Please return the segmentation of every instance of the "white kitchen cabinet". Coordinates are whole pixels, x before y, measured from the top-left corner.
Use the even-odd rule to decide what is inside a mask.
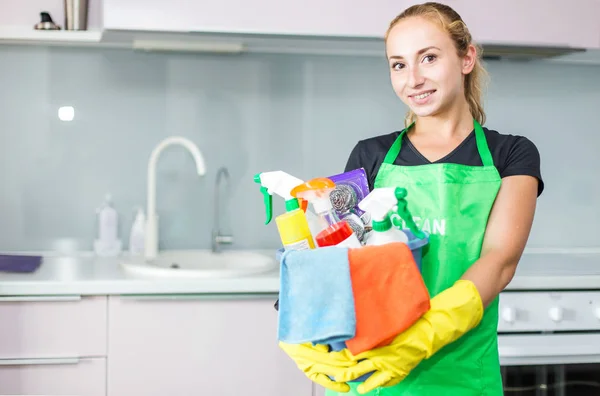
[[[340,0],[308,0],[301,2],[283,2],[275,0],[255,0],[250,2],[242,0],[200,0],[196,1],[178,0],[167,2],[160,0],[104,0],[104,25],[106,29],[115,30],[259,34],[278,35],[377,38],[382,37],[391,19],[407,7],[417,2],[405,0],[381,0],[351,3]],[[456,9],[470,27],[476,40],[483,44],[562,46],[590,48],[600,48],[600,2],[596,0],[579,0],[576,7],[564,1],[530,0],[479,1],[473,0],[441,0]]]
[[[104,24],[106,29],[186,32],[191,31],[204,32],[249,33],[286,35],[382,37],[390,18],[411,2],[404,0],[380,0],[373,2],[360,2],[352,3],[342,0],[307,0],[300,2],[291,2],[272,0],[200,0],[196,1],[174,0],[167,2],[160,0],[104,0]]]
[[[0,359],[59,358],[76,358],[105,356],[107,341],[107,296],[82,297],[78,296],[48,296],[14,297],[0,296],[0,320],[1,326]]]
[[[543,46],[568,46],[578,48],[600,48],[600,0],[578,0],[576,4],[565,1],[531,0],[524,1],[518,0],[490,1],[460,0],[443,0],[442,2],[451,6],[458,12],[469,27],[474,38],[478,41],[485,44],[505,44]]]
[[[84,396],[106,396],[106,358],[89,358],[87,359],[41,359],[21,360],[17,359],[7,360],[0,360],[0,395],[34,395],[57,396],[71,395]],[[43,329],[40,329],[40,337],[43,337]]]
[[[277,313],[273,308],[274,297],[262,298],[256,297],[229,299],[210,299],[200,296],[162,297],[109,297],[109,327],[108,396],[161,396],[167,394],[176,396],[201,395],[220,396],[237,395],[260,396],[312,396],[312,384],[279,347],[276,339],[277,325]]]

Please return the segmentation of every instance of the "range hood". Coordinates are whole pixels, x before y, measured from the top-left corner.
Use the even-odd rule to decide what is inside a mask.
[[[102,42],[106,44],[113,44],[144,51],[196,52],[219,53],[267,53],[321,55],[337,55],[379,57],[385,57],[384,43],[382,39],[373,38],[343,37],[326,37],[287,35],[272,35],[252,34],[179,32],[115,31],[108,30],[103,32]],[[510,45],[494,43],[482,43],[483,55],[485,59],[517,59],[521,60],[548,59],[587,51],[581,48],[561,47]]]
[[[579,48],[563,47],[533,46],[486,44],[482,44],[483,54],[483,59],[514,59],[523,60],[544,59],[548,59],[565,56],[573,54],[586,52],[586,49]]]

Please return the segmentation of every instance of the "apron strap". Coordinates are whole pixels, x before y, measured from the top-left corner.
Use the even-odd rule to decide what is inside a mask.
[[[383,163],[389,164],[393,165],[401,150],[403,137],[408,130],[415,124],[414,120],[408,127],[404,129],[396,139],[388,152],[385,157]]]
[[[494,166],[493,158],[488,146],[482,126],[474,119],[474,124],[476,141],[479,154],[482,160],[483,166]]]
[[[483,166],[494,166],[493,158],[488,146],[483,129],[479,123],[473,119],[475,132],[476,142],[479,154],[481,158]],[[403,130],[394,142],[384,159],[383,163],[389,164],[393,165],[401,150],[403,137],[409,129],[416,123],[414,122]]]

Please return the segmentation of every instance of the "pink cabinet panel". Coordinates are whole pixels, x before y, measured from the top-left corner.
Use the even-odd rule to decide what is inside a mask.
[[[554,46],[566,46],[588,48],[600,48],[600,2],[596,0],[579,0],[576,6],[565,1],[531,0],[524,1],[518,0],[488,1],[456,0],[442,0],[442,2],[452,6],[462,17],[469,27],[475,39],[483,43]]]
[[[167,394],[177,396],[199,395],[312,396],[312,383],[279,348],[276,336],[277,326],[277,314],[273,307],[274,298],[263,299],[255,298],[233,300],[205,299],[201,297],[161,298],[138,299],[122,297],[109,297],[109,335],[108,396],[162,396]]]
[[[0,359],[29,358],[54,358],[67,357],[73,358],[106,356],[107,308],[107,297],[103,296],[95,297],[72,297],[50,296],[48,297],[0,297],[0,319],[2,336],[0,340]]]
[[[68,359],[43,361],[45,360],[32,360],[28,361],[18,360],[0,360],[0,395],[34,395],[57,396],[71,395],[84,396],[106,396],[106,361],[103,357],[96,359],[84,359],[71,361]]]
[[[200,1],[173,0],[169,2],[162,0],[104,0],[104,25],[107,29],[147,31],[253,33],[283,35],[372,37],[383,37],[389,23],[393,18],[407,7],[415,3],[407,0],[379,0],[350,3],[342,0],[306,0],[302,2],[290,2],[271,0],[242,0]],[[476,40],[482,43],[521,45],[564,46],[588,48],[600,48],[600,0],[581,0],[574,6],[565,1],[529,0],[476,1],[472,0],[440,0],[456,9],[468,24]]]
[[[314,391],[313,396],[325,396],[326,394],[326,389],[323,387],[317,384],[315,384],[314,387]]]
[[[382,0],[368,2],[364,1],[352,3],[342,0],[307,0],[299,2],[268,0],[257,0],[249,1],[241,0],[201,1],[173,0],[167,2],[160,0],[104,0],[104,26],[109,29],[175,31],[184,32],[191,31],[307,35],[340,36],[368,36],[381,37],[391,19],[411,2],[404,0]]]

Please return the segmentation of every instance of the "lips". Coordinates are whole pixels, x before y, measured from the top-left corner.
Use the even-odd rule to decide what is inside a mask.
[[[424,99],[436,91],[434,90],[430,90],[428,91],[424,91],[408,96],[414,99],[420,100]]]

